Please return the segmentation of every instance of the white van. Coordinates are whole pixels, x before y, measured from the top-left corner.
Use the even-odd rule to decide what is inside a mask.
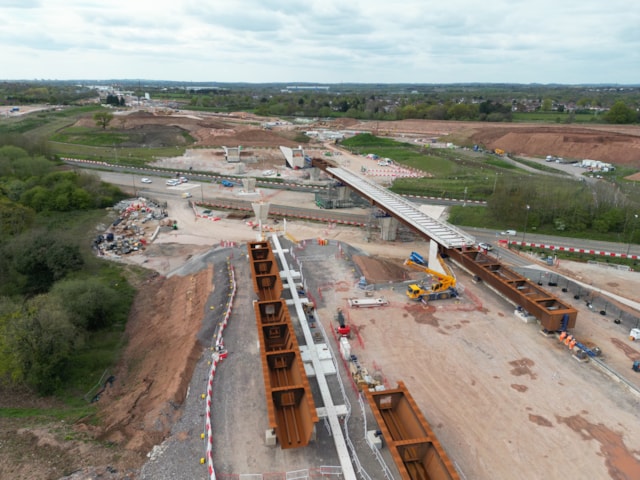
[[[518,233],[514,230],[506,230],[501,232],[501,235],[512,236],[516,236],[517,234]]]

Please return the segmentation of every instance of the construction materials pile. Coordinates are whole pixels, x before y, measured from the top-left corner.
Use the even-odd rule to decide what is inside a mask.
[[[349,361],[349,369],[358,391],[373,390],[384,388],[379,380],[370,375],[367,369],[360,364],[356,355],[351,355]]]
[[[108,255],[115,256],[124,255],[143,250],[152,239],[151,237],[160,226],[167,226],[177,229],[177,223],[168,219],[166,209],[144,198],[139,198],[119,202],[114,208],[119,216],[108,227],[104,233],[96,236],[93,241],[92,246],[99,255]]]

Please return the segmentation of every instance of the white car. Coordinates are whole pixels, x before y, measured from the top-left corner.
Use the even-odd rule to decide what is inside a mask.
[[[148,184],[152,183],[152,180],[148,178],[145,177],[140,180],[142,184],[143,183]]]
[[[479,248],[486,251],[490,251],[493,250],[493,246],[489,243],[484,242],[480,242],[478,245]]]
[[[167,180],[166,183],[167,186],[176,186],[180,184],[180,181],[176,179],[169,179],[171,180]]]

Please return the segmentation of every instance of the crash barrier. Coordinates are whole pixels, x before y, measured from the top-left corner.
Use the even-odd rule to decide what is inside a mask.
[[[232,265],[227,261],[231,290],[225,312],[225,316],[218,329],[213,342],[213,351],[207,386],[207,391],[205,399],[206,405],[205,426],[206,444],[205,448],[206,454],[206,459],[210,480],[217,480],[213,463],[212,449],[213,445],[213,436],[211,418],[211,408],[213,389],[213,380],[218,363],[223,359],[227,357],[227,352],[224,348],[223,335],[222,335],[230,317],[236,292],[236,288],[235,273]]]
[[[67,162],[82,163],[89,165],[126,168],[128,170],[138,170],[142,173],[152,172],[164,175],[168,174],[172,176],[176,173],[174,169],[143,168],[126,165],[115,165],[108,162],[64,157],[60,159]],[[332,187],[316,185],[305,185],[298,183],[286,183],[261,180],[258,177],[257,184],[269,188],[288,188],[303,189],[311,191],[328,190]],[[467,200],[444,197],[413,195],[401,195],[407,198],[414,198],[418,199],[472,203],[486,205],[487,201],[472,200]],[[219,175],[207,174],[183,171],[184,173],[201,178],[210,179],[214,181],[228,180],[233,181],[237,181],[239,177],[231,177]],[[423,172],[420,177],[431,176],[431,174]]]
[[[508,245],[545,249],[564,252],[595,255],[636,260],[640,259],[640,256],[634,254],[630,254],[606,251],[602,250],[568,247],[529,242],[507,241]]]

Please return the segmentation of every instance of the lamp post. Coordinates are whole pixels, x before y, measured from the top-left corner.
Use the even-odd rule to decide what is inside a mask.
[[[528,222],[528,218],[530,207],[531,206],[527,204],[526,207],[526,212],[524,228],[523,233],[522,243],[526,242],[525,241],[527,226]]]
[[[632,228],[630,237],[629,238],[629,242],[626,254],[628,258],[630,251],[632,241],[633,243],[633,239],[635,232],[636,222],[638,218],[638,214],[635,214],[634,216]]]

